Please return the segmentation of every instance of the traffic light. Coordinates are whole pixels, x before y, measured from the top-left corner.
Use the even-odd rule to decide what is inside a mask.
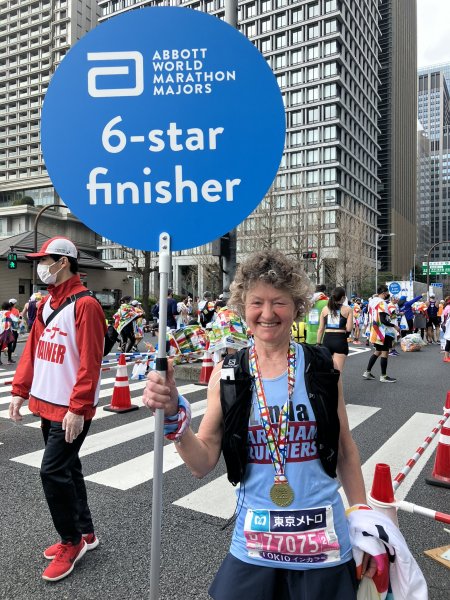
[[[303,259],[311,259],[316,260],[317,258],[317,253],[313,251],[308,251],[303,253]]]
[[[7,259],[8,261],[8,268],[11,269],[16,269],[17,267],[17,254],[13,252],[10,252],[8,255]]]

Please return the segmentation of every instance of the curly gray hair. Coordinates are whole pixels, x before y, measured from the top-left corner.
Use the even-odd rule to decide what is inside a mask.
[[[230,287],[230,298],[228,303],[240,316],[245,317],[245,300],[247,292],[256,284],[260,282],[272,285],[275,289],[282,289],[290,293],[297,311],[296,318],[303,316],[309,310],[312,293],[311,282],[299,264],[288,258],[278,250],[267,250],[253,253],[238,267],[235,278]]]

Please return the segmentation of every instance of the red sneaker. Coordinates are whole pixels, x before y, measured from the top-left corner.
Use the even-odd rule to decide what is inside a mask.
[[[83,537],[86,542],[87,546],[87,551],[93,550],[95,548],[99,545],[99,541],[97,537],[96,537],[94,533],[90,533],[88,534],[83,534]],[[43,555],[47,560],[53,560],[55,557],[59,549],[62,544],[60,543],[56,543],[44,550]]]
[[[42,574],[42,578],[48,581],[57,581],[62,579],[69,575],[73,570],[76,563],[87,552],[87,545],[83,537],[79,543],[80,544],[74,545],[70,542],[65,544],[61,543],[55,557]]]

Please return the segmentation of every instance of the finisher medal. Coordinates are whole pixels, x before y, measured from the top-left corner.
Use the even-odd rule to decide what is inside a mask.
[[[285,507],[291,505],[294,499],[294,494],[293,490],[287,481],[286,483],[277,483],[273,484],[270,490],[270,497],[274,504],[281,507]]]
[[[294,499],[294,492],[288,482],[285,472],[286,461],[289,442],[288,437],[289,413],[289,401],[292,397],[295,385],[296,369],[296,349],[295,344],[291,342],[288,353],[288,399],[280,410],[277,433],[275,431],[270,418],[260,370],[254,345],[250,347],[249,361],[250,371],[254,378],[260,416],[260,421],[266,435],[267,444],[275,473],[274,483],[270,490],[270,497],[273,503],[281,507],[285,507],[291,505]]]

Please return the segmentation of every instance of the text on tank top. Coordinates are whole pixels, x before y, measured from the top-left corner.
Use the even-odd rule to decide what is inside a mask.
[[[43,331],[37,345],[34,360],[34,369],[32,386],[30,392],[33,397],[61,406],[69,406],[70,398],[77,379],[80,362],[80,356],[76,338],[75,313],[75,301],[60,311]],[[48,300],[43,307],[42,318],[45,323],[53,311]],[[93,400],[93,405],[97,406],[100,387],[100,372]]]

